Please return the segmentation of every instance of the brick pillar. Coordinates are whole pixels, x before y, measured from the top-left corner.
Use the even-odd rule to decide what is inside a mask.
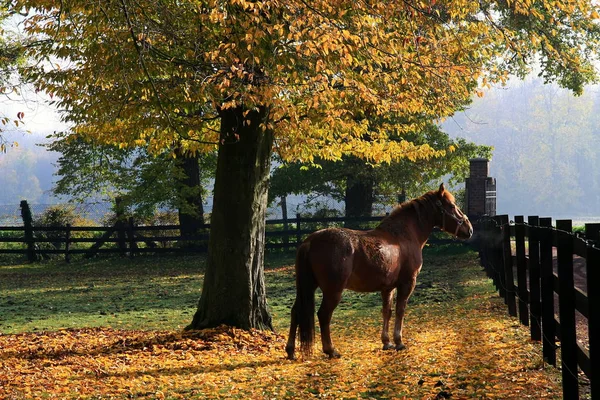
[[[495,179],[489,176],[489,160],[484,158],[475,158],[470,160],[470,176],[466,180],[466,212],[471,220],[475,220],[485,215],[492,216],[496,214],[496,183]]]

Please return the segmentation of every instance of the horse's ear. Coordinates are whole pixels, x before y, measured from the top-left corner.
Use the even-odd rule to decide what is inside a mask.
[[[445,188],[444,183],[441,183],[438,191],[439,196],[442,196],[444,191],[445,191]]]

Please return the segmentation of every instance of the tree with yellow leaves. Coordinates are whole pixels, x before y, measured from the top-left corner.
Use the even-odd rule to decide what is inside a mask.
[[[375,164],[404,159],[428,159],[445,153],[425,144],[388,139],[416,131],[426,121],[448,116],[491,83],[504,81],[510,73],[525,74],[536,60],[544,76],[578,92],[596,76],[592,65],[598,49],[597,9],[590,1],[479,1],[424,1],[270,0],[260,1],[238,0],[110,0],[99,2],[32,0],[12,0],[11,9],[27,15],[23,25],[30,38],[27,55],[36,62],[23,72],[38,88],[52,94],[72,128],[73,135],[123,147],[144,146],[152,152],[176,155],[178,149],[193,153],[218,149],[218,156],[208,262],[201,300],[190,328],[200,328],[224,323],[245,328],[271,328],[263,280],[264,225],[270,160],[274,149],[286,161],[336,160],[347,154]]]
[[[11,18],[11,14],[4,3],[0,1],[0,95],[2,100],[6,105],[6,102],[12,100],[11,96],[19,92],[19,82],[16,78],[16,71],[17,67],[22,61],[22,50],[18,40],[13,33],[8,31],[5,27],[6,22]],[[6,152],[7,148],[16,144],[8,140],[6,136],[6,131],[14,128],[18,128],[23,121],[25,115],[22,111],[18,111],[16,115],[7,115],[4,110],[0,110],[0,153]]]

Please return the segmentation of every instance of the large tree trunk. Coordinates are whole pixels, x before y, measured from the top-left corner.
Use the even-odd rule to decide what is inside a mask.
[[[289,229],[288,217],[287,202],[287,196],[283,195],[280,199],[280,203],[282,211],[282,218],[284,222],[284,226],[283,228],[286,233]],[[289,244],[289,236],[286,234],[283,238],[283,242],[287,245]]]
[[[269,173],[273,140],[272,132],[265,128],[268,111],[264,108],[251,111],[245,115],[243,107],[221,110],[221,144],[219,149],[215,182],[207,267],[202,292],[197,311],[188,329],[201,329],[225,324],[242,328],[273,329],[270,315],[267,308],[263,266],[265,229]],[[243,120],[251,120],[250,124],[244,124]]]
[[[185,154],[182,152],[178,152],[178,165],[182,170],[183,176],[180,180],[180,188],[181,204],[178,211],[181,233],[182,237],[196,236],[204,225],[204,212],[201,191],[200,171],[198,155]]]
[[[372,179],[364,177],[358,179],[350,176],[347,180],[347,185],[345,195],[345,206],[346,210],[345,215],[348,217],[371,216],[372,212],[374,196],[374,183]]]
[[[369,166],[362,159],[352,158],[347,161],[351,171],[360,171],[360,172],[348,175],[346,179],[345,202],[345,217],[356,217],[371,216],[373,207],[374,195],[374,181],[372,177],[368,172]],[[349,228],[361,228],[361,223],[354,221],[346,221],[345,226]]]

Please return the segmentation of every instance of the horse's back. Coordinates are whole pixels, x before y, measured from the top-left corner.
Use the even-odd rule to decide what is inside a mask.
[[[400,256],[400,248],[389,235],[375,230],[371,231],[358,231],[342,228],[329,228],[315,232],[309,236],[298,251],[305,253],[318,284],[323,291],[329,288],[336,290],[349,289],[362,292],[378,291],[394,286],[397,280]]]

